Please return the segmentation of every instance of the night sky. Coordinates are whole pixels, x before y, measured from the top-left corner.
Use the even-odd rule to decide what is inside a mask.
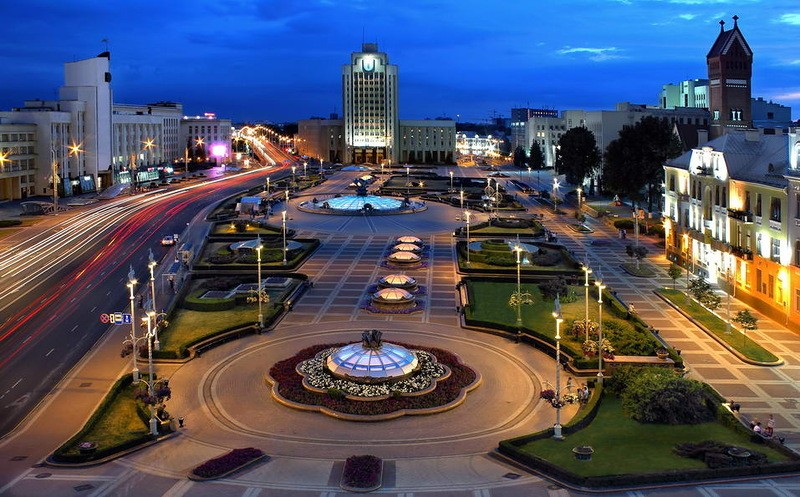
[[[753,0],[516,0],[505,2],[465,0],[250,0],[135,0],[10,0],[0,2],[0,64],[0,110],[22,105],[24,99],[54,99],[62,82],[64,62],[92,57],[105,50],[105,38],[112,55],[113,88],[116,102],[135,104],[166,100],[183,102],[186,115],[210,112],[239,121],[292,121],[341,111],[341,67],[364,41],[377,43],[399,67],[400,118],[417,119],[445,116],[475,122],[510,113],[510,107],[541,107],[555,109],[612,109],[618,101],[655,104],[662,84],[706,76],[705,56],[718,33],[721,18],[730,29],[734,13],[755,55],[752,93],[793,107],[793,118],[800,118],[800,5],[797,1]]]

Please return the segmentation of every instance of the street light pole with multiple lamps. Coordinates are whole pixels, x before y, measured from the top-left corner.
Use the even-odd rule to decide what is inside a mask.
[[[556,345],[556,374],[555,395],[554,399],[556,411],[556,422],[554,426],[554,431],[553,438],[558,439],[563,439],[562,428],[560,421],[561,405],[560,379],[561,375],[560,350],[560,326],[564,319],[563,318],[559,297],[557,294],[554,304],[554,309],[552,315],[556,323],[556,331],[555,335]]]

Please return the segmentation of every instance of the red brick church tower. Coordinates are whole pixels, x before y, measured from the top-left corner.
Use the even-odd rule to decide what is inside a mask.
[[[753,53],[738,26],[738,16],[733,16],[734,25],[732,29],[725,31],[724,26],[725,22],[720,20],[720,32],[713,46],[707,55],[707,61],[709,85],[709,109],[711,116],[709,138],[714,139],[724,134],[727,129],[746,129],[752,127],[751,103],[751,84]]]

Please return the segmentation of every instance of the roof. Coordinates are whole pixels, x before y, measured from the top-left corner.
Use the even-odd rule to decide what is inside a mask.
[[[738,27],[738,17],[734,16],[734,25],[733,29],[726,31],[722,28],[708,55],[707,53],[707,58],[717,57],[728,54],[727,53],[734,41],[738,40],[749,57],[752,57],[753,53]],[[720,21],[723,26],[725,21]]]
[[[723,154],[728,173],[730,179],[778,187],[783,187],[788,183],[783,176],[789,170],[789,135],[767,135],[759,134],[757,140],[748,137],[748,133],[752,136],[754,132],[733,130],[703,145]],[[690,161],[695,148],[668,162],[668,166],[685,170],[689,170]]]
[[[703,129],[707,130],[707,126],[700,126],[692,124],[682,124],[676,123],[674,126],[675,132],[681,143],[684,151],[693,149],[699,145],[698,130]]]

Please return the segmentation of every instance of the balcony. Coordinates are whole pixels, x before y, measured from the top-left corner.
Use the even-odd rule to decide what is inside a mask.
[[[728,208],[727,213],[728,217],[742,222],[746,224],[752,224],[754,221],[754,217],[753,213],[749,211],[737,210]]]
[[[712,229],[713,225],[713,220],[711,219],[704,219],[703,222],[703,228],[707,230],[708,230]]]
[[[762,225],[762,216],[754,216],[755,223],[760,225],[761,223]]]
[[[742,247],[736,246],[732,246],[730,250],[731,254],[746,261],[753,261],[753,252],[749,249]]]
[[[770,219],[769,221],[769,225],[770,229],[778,231],[781,231],[781,221],[777,221]]]

